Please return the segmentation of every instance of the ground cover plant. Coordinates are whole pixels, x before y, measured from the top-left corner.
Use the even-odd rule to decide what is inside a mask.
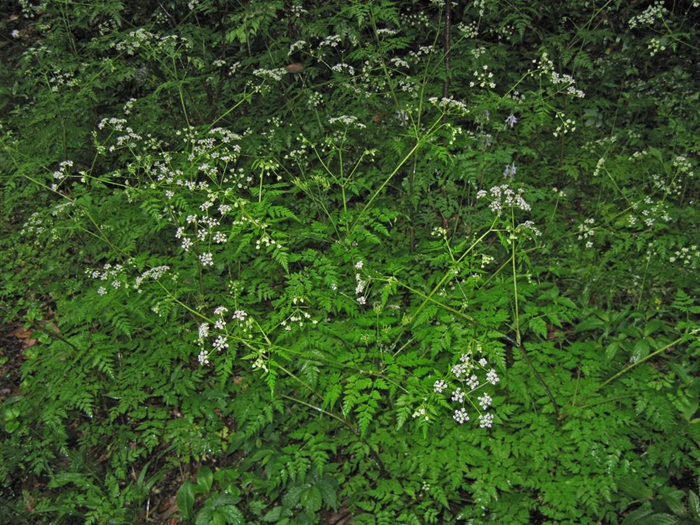
[[[698,214],[698,2],[376,1],[312,2],[196,0],[124,1],[23,0],[3,3],[0,117],[2,324],[0,523],[384,524],[395,523],[630,524],[700,522],[699,313],[700,220]]]

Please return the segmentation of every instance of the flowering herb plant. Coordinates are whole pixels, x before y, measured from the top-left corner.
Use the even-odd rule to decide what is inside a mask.
[[[360,523],[620,523],[649,514],[653,494],[666,484],[688,494],[698,473],[698,250],[697,93],[690,72],[697,59],[698,2],[667,5],[512,2],[224,2],[216,0],[77,3],[21,0],[0,26],[7,34],[0,83],[11,104],[0,99],[3,250],[1,308],[8,327],[21,322],[34,341],[10,356],[0,354],[9,382],[0,384],[3,419],[0,470],[2,523],[164,523],[173,516],[196,523]]]

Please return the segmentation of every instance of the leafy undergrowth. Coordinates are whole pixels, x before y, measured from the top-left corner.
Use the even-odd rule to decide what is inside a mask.
[[[241,6],[215,0],[78,3],[69,1],[11,3],[0,24],[4,39],[0,108],[2,335],[1,523],[381,524],[486,523],[588,524],[697,523],[700,426],[698,269],[700,265],[697,90],[695,37],[700,8],[694,4],[480,2],[447,6],[442,2],[251,2]]]

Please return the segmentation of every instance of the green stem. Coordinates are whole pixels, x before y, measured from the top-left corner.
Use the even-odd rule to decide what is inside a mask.
[[[645,357],[634,362],[629,365],[611,377],[596,388],[593,393],[599,392],[601,390],[606,386],[635,367],[664,352],[683,341],[687,338],[700,333],[700,328],[697,328],[689,333],[685,334],[673,341],[665,345],[657,351],[651,353]]]

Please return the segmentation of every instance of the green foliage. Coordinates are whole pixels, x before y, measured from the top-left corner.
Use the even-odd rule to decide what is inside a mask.
[[[354,523],[695,523],[698,494],[687,485],[700,474],[698,246],[698,94],[693,78],[699,10],[692,2],[647,5],[619,2],[473,2],[445,7],[444,2],[224,2],[217,0],[19,2],[0,23],[3,39],[0,109],[0,228],[0,305],[5,323],[31,331],[21,350],[0,356],[0,367],[22,368],[15,383],[0,386],[2,522],[150,523],[176,515],[194,524],[312,524],[352,517]]]

